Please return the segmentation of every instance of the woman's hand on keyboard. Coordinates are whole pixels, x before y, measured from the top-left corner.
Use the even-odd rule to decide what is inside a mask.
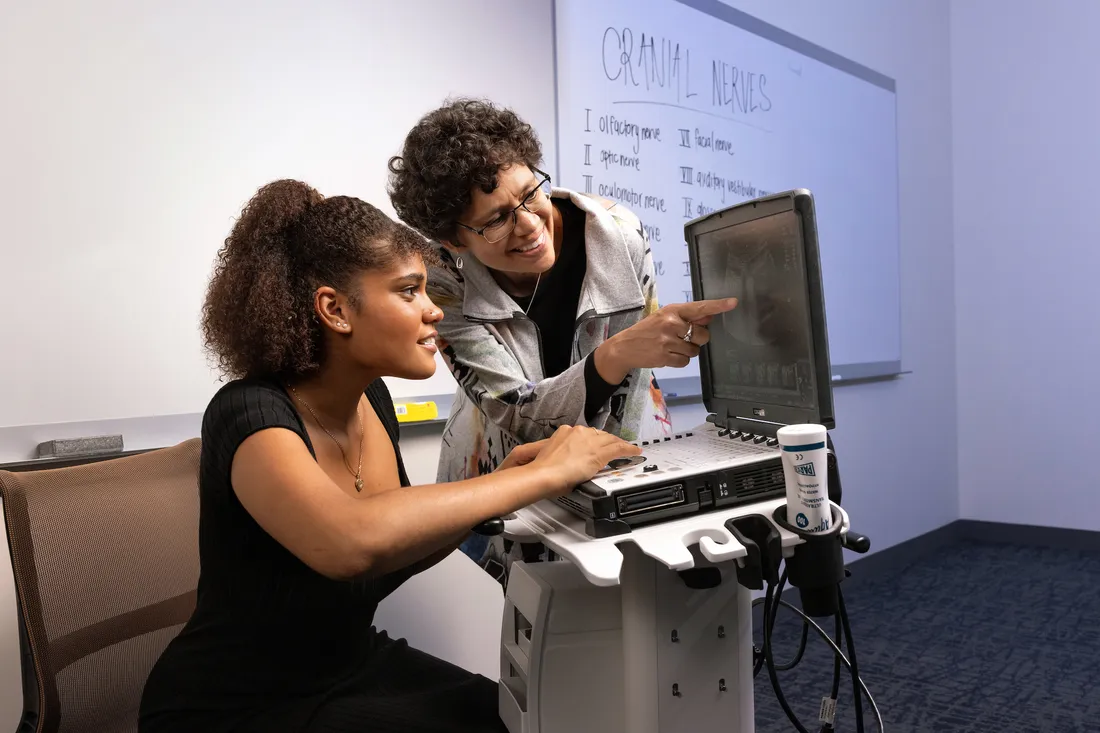
[[[642,449],[609,433],[589,427],[571,426],[561,426],[543,445],[532,462],[532,466],[544,467],[555,479],[550,483],[554,488],[552,496],[565,495],[576,486],[592,478],[611,461],[617,458],[639,455]]]
[[[506,470],[531,463],[539,454],[549,441],[549,438],[537,441],[519,445],[515,447],[495,470],[498,471]]]

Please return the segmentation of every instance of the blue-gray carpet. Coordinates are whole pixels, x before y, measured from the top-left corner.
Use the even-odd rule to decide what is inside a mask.
[[[953,731],[972,733],[1055,731],[1061,733],[1100,731],[1100,553],[964,542],[940,550],[889,577],[847,582],[846,597],[860,674],[879,706],[887,732],[902,733]],[[784,695],[809,731],[818,732],[817,714],[821,698],[829,693],[832,676],[832,652],[812,630],[805,657],[794,670],[778,673]],[[777,702],[765,669],[755,679],[756,729],[760,733],[787,733],[794,730]],[[791,659],[801,631],[793,613],[781,608],[774,643],[777,663]],[[842,669],[836,731],[855,732],[851,677]],[[865,704],[866,732],[877,730],[869,705]],[[832,619],[817,620],[829,633],[833,630]]]

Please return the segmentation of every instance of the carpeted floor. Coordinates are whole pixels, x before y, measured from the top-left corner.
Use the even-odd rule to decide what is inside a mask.
[[[892,576],[851,584],[846,597],[861,676],[878,704],[887,731],[898,733],[953,731],[972,733],[1100,731],[1100,553],[965,542],[941,550]],[[829,693],[832,674],[832,652],[812,630],[805,658],[794,670],[778,673],[785,696],[810,733],[820,730],[817,714],[821,698]],[[765,668],[755,679],[756,725],[757,733],[787,733],[795,730],[777,702]],[[788,661],[795,651],[801,628],[792,612],[782,608],[775,632],[775,660]],[[851,678],[842,670],[836,731],[855,732]],[[869,706],[865,705],[866,732],[878,730]],[[818,621],[831,634],[831,618]]]

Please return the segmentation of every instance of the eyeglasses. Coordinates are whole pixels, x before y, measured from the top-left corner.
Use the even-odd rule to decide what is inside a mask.
[[[542,177],[536,186],[523,200],[519,205],[510,211],[497,217],[479,229],[468,226],[459,222],[458,225],[481,236],[490,243],[495,243],[502,240],[512,233],[516,224],[520,207],[536,215],[548,205],[552,190],[550,175],[534,169]]]

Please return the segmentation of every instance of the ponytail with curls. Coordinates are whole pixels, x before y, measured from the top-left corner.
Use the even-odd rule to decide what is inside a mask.
[[[344,196],[326,198],[304,182],[280,179],[261,187],[244,208],[218,254],[202,311],[201,326],[205,344],[221,371],[231,377],[268,377],[292,380],[315,372],[324,361],[324,333],[313,308],[316,289],[326,285],[348,294],[353,306],[360,295],[353,290],[355,276],[365,270],[383,268],[397,259],[416,254],[430,260],[435,253],[426,241],[367,202]]]

